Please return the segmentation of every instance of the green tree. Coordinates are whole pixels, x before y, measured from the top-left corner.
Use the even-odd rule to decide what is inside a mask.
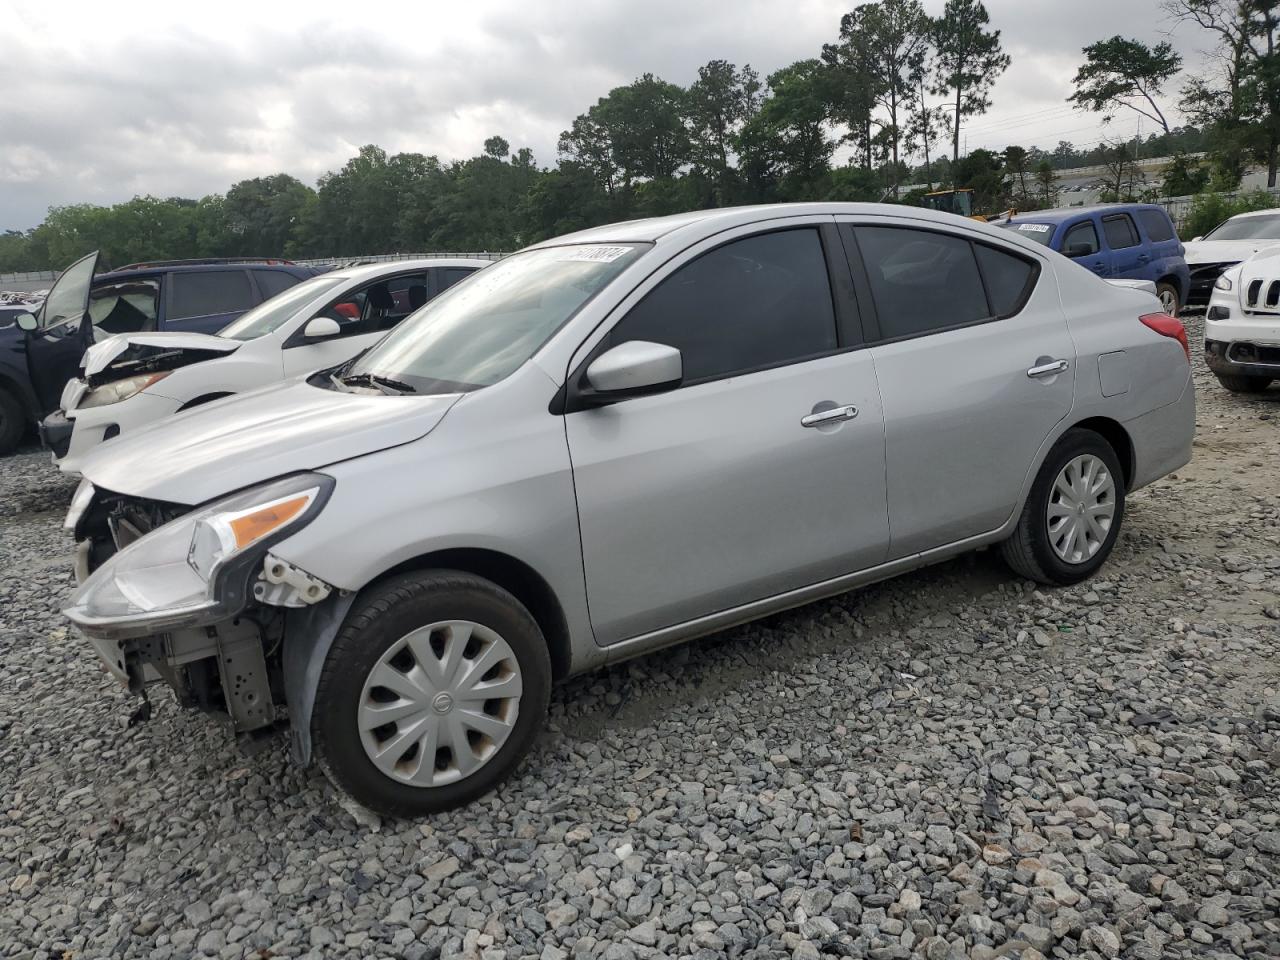
[[[737,191],[737,175],[735,167],[735,140],[744,125],[759,110],[761,85],[758,75],[749,65],[740,69],[725,60],[713,60],[699,68],[698,78],[686,93],[685,104],[690,144],[690,160],[695,174],[706,179],[713,186],[711,200],[714,205],[730,203]]]
[[[788,199],[808,198],[825,181],[835,146],[827,131],[829,116],[826,76],[820,60],[812,59],[797,62],[768,76],[769,94],[758,113],[745,126],[740,139],[740,149],[758,193],[765,193],[775,186]]]
[[[1020,146],[1011,145],[1005,148],[1002,155],[1003,165],[1011,180],[1011,198],[1015,204],[1025,205],[1029,197],[1028,186],[1029,163],[1027,150]]]
[[[876,102],[888,115],[880,134],[886,156],[890,187],[896,199],[900,185],[899,173],[902,156],[910,151],[908,120],[923,73],[930,37],[931,23],[918,0],[883,0],[864,13],[859,27],[866,33],[863,41],[871,52],[870,65],[873,87],[877,91]]]
[[[281,174],[240,181],[228,189],[222,211],[226,231],[231,235],[233,248],[243,255],[278,256],[283,255],[301,221],[302,213],[314,199],[315,191],[292,176]]]
[[[1075,92],[1066,99],[1081,109],[1105,114],[1108,121],[1118,108],[1127,108],[1159,124],[1166,134],[1170,132],[1170,126],[1158,102],[1164,84],[1181,70],[1182,60],[1167,41],[1152,46],[1116,35],[1108,40],[1099,41],[1084,48],[1085,61],[1074,77]]]
[[[875,12],[876,4],[866,3],[843,15],[840,24],[840,38],[837,43],[824,45],[821,57],[828,76],[826,85],[831,119],[845,128],[843,140],[852,146],[860,165],[869,172],[873,166],[874,129],[877,123],[874,114],[882,92],[882,79],[875,66],[877,60],[866,21]]]
[[[940,94],[953,93],[953,162],[959,159],[961,126],[964,118],[984,114],[991,105],[990,90],[996,80],[1010,65],[1010,57],[1002,51],[999,30],[988,30],[989,15],[981,0],[947,0],[942,17],[934,22],[934,42],[936,49],[936,92]]]
[[[1163,192],[1165,196],[1185,196],[1201,192],[1208,184],[1210,172],[1197,161],[1180,152],[1173,157],[1164,173]]]
[[[1037,188],[1036,200],[1040,210],[1054,207],[1058,203],[1057,178],[1055,170],[1051,162],[1047,159],[1040,161],[1036,168],[1035,177]]]
[[[954,183],[957,188],[973,189],[973,213],[993,214],[1008,208],[1004,178],[1004,171],[999,155],[985,149],[976,149],[953,164]]]

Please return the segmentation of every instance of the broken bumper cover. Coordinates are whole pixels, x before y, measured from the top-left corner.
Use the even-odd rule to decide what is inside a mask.
[[[66,417],[64,411],[57,410],[46,417],[39,425],[39,434],[42,445],[51,451],[55,460],[61,460],[66,456],[70,447],[74,423]]]
[[[230,620],[245,608],[257,589],[254,582],[271,545],[299,530],[321,511],[333,488],[332,477],[308,473],[280,479],[219,501],[168,522],[124,547],[93,573],[77,589],[63,613],[88,637],[101,640],[147,637],[183,629],[203,627]]]

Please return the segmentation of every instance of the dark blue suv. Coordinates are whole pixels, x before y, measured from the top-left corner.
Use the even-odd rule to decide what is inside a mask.
[[[315,274],[316,270],[279,259],[237,258],[137,263],[97,275],[98,253],[87,255],[63,271],[39,311],[0,319],[0,455],[9,451],[20,441],[27,427],[58,407],[63,386],[76,376],[84,351],[96,340],[112,334],[171,330],[210,333],[220,330],[246,310]]]
[[[1154,283],[1165,312],[1175,316],[1180,308],[1187,303],[1190,287],[1190,275],[1184,256],[1184,249],[1166,209],[1156,204],[1109,204],[1103,205],[1028,212],[994,223],[1055,250],[1105,278],[1150,280]]]

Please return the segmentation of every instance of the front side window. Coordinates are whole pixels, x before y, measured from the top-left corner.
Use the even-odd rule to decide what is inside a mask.
[[[821,240],[816,228],[803,228],[776,232],[734,241],[702,255],[664,279],[612,329],[606,342],[611,346],[634,340],[662,343],[681,350],[685,384],[693,383],[797,361],[834,351],[838,347],[833,302]]]
[[[640,244],[590,245],[580,244],[541,248],[514,255],[480,271],[471,281],[455,286],[407,319],[344,370],[345,379],[362,376],[390,378],[420,393],[447,393],[474,390],[500,382],[525,362],[589,300],[618,276],[646,247]]]
[[[1069,257],[1081,257],[1097,254],[1100,249],[1097,231],[1092,221],[1085,221],[1071,227],[1064,238],[1063,253]]]
[[[1139,239],[1133,221],[1128,215],[1123,215],[1104,217],[1102,221],[1104,234],[1108,246],[1114,250],[1129,248],[1139,244]]]
[[[242,341],[248,341],[272,332],[289,320],[303,306],[344,280],[330,276],[321,276],[297,284],[284,293],[271,298],[245,313],[218,332],[220,336]]]
[[[246,270],[235,270],[180,273],[171,274],[169,280],[172,287],[168,317],[169,321],[243,311],[254,305],[254,297]]]
[[[856,234],[868,276],[883,339],[894,339],[919,335],[976,322],[992,316],[973,249],[969,241],[952,235],[908,228],[858,227]]]
[[[1164,242],[1175,239],[1176,235],[1173,225],[1168,215],[1161,210],[1149,209],[1143,209],[1138,212],[1138,217],[1151,242],[1156,243]]]
[[[103,334],[111,334],[154,331],[157,325],[157,312],[160,283],[157,278],[139,278],[97,285],[90,291],[89,314],[93,326]]]

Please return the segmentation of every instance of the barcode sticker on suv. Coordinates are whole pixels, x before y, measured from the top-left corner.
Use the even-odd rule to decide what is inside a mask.
[[[604,263],[611,263],[629,251],[630,247],[622,246],[579,246],[575,247],[567,247],[556,259],[562,261],[582,261]]]
[[[1051,228],[1049,225],[1036,223],[1024,223],[1018,225],[1017,229],[1024,232],[1045,233],[1049,232]]]

